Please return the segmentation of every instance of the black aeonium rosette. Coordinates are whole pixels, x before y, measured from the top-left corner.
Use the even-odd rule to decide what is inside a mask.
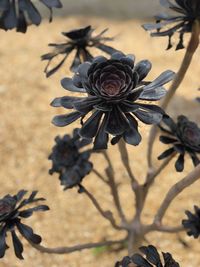
[[[94,59],[92,63],[87,62],[80,65],[78,71],[72,79],[68,78],[63,79],[61,83],[63,87],[69,91],[84,93],[86,97],[74,97],[68,96],[57,98],[52,102],[52,106],[57,107],[63,107],[67,109],[74,109],[75,111],[65,115],[59,115],[53,118],[53,123],[57,126],[63,127],[70,124],[81,117],[82,127],[79,134],[84,138],[94,138],[94,149],[107,149],[109,134],[114,136],[111,143],[116,144],[120,138],[124,139],[126,143],[133,145],[137,145],[141,142],[141,137],[138,131],[138,123],[135,117],[147,124],[157,124],[161,121],[164,112],[161,108],[155,105],[143,103],[139,100],[152,101],[160,100],[164,96],[166,92],[163,86],[167,82],[171,81],[175,74],[171,71],[166,71],[152,82],[144,82],[143,80],[147,75],[151,68],[151,63],[147,60],[143,60],[134,65],[134,57],[118,52],[113,54],[110,59],[101,56]]]
[[[179,154],[179,155],[175,163],[175,167],[178,172],[182,172],[184,168],[184,159],[186,152],[190,156],[193,162],[194,166],[199,165],[200,161],[197,155],[200,151],[200,129],[197,124],[188,120],[185,116],[182,115],[177,118],[177,124],[169,117],[164,117],[163,120],[164,125],[168,127],[166,128],[160,125],[160,129],[168,135],[161,135],[160,140],[162,143],[171,145],[171,147],[162,153],[158,158],[160,160],[165,158],[171,155],[175,152]]]
[[[0,259],[4,256],[7,248],[9,248],[6,242],[7,233],[11,233],[12,240],[15,254],[19,259],[23,259],[22,252],[23,254],[23,246],[17,234],[16,235],[16,230],[26,239],[31,243],[38,244],[42,241],[41,237],[33,232],[32,228],[27,225],[22,223],[21,220],[30,217],[34,212],[39,211],[45,211],[49,210],[48,206],[44,205],[40,205],[29,208],[25,208],[25,206],[29,205],[36,202],[46,200],[43,198],[36,198],[37,191],[33,191],[28,198],[23,198],[28,191],[22,190],[17,193],[17,194],[13,196],[9,195],[4,196],[0,201]]]
[[[89,160],[91,154],[91,150],[81,151],[84,147],[91,143],[91,139],[81,139],[79,133],[78,129],[75,129],[72,136],[66,135],[61,138],[58,135],[55,139],[56,145],[53,147],[52,152],[49,157],[50,160],[52,160],[52,168],[48,171],[51,175],[56,172],[59,173],[59,178],[62,183],[60,184],[64,186],[64,190],[71,188],[80,184],[84,177],[89,174],[92,169],[93,165]]]
[[[194,210],[195,212],[193,213],[187,210],[186,212],[185,212],[188,218],[183,220],[182,223],[184,227],[187,231],[187,233],[189,236],[193,236],[194,238],[198,238],[200,235],[200,208],[196,206],[194,206]]]
[[[176,47],[176,50],[184,48],[183,42],[183,38],[185,33],[192,32],[192,28],[195,20],[200,20],[200,0],[160,0],[161,5],[162,5],[177,13],[178,14],[160,14],[155,17],[157,22],[153,23],[144,24],[143,26],[145,30],[152,31],[156,31],[151,33],[151,36],[157,36],[159,37],[168,36],[169,40],[167,49],[169,49],[173,46],[171,40],[173,35],[177,32],[179,33],[179,41]]]
[[[1,0],[0,3],[0,28],[4,29],[5,30],[10,30],[15,28],[19,32],[25,33],[29,24],[39,25],[41,22],[42,18],[39,12],[32,1],[30,0]],[[52,19],[52,9],[55,8],[61,8],[62,6],[60,0],[39,0],[39,2],[46,6],[50,11],[50,22]]]
[[[46,76],[48,77],[55,73],[64,63],[68,57],[71,52],[75,51],[75,56],[73,61],[70,67],[71,71],[75,72],[80,64],[86,61],[90,61],[94,58],[90,50],[92,47],[96,48],[108,54],[111,54],[117,51],[117,50],[105,44],[105,42],[114,40],[112,38],[103,36],[108,29],[103,30],[99,35],[93,36],[94,29],[90,26],[88,26],[83,28],[77,29],[67,32],[61,33],[69,39],[65,43],[57,44],[48,44],[55,49],[49,53],[42,56],[42,60],[47,60],[48,63],[45,69]],[[64,58],[54,67],[50,69],[50,65],[53,59],[60,55]]]
[[[145,255],[145,257],[141,255],[136,253],[131,257],[127,257],[129,256],[124,257],[122,261],[116,263],[115,267],[162,267],[179,267],[180,265],[175,261],[170,253],[166,253],[162,252],[163,260],[161,260],[161,258],[157,250],[154,246],[150,245],[146,247],[144,246],[140,248],[141,253]]]

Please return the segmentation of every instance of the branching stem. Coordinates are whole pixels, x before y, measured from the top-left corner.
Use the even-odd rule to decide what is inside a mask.
[[[106,184],[108,185],[108,182],[106,178],[99,172],[95,169],[93,168],[92,172],[95,173],[96,176],[102,181]]]
[[[188,174],[188,175],[171,187],[166,196],[161,204],[160,208],[158,210],[157,214],[156,214],[154,219],[154,223],[158,225],[162,223],[161,222],[168,208],[172,202],[183,190],[191,185],[199,179],[200,179],[200,164],[198,165],[197,165],[193,171]]]
[[[149,190],[155,180],[155,179],[164,169],[170,162],[172,159],[176,154],[177,153],[174,153],[168,158],[155,170],[149,170],[147,174],[145,182],[143,185],[139,185],[137,188],[136,193],[136,213],[134,218],[133,221],[137,220],[140,221],[140,219],[145,203]]]
[[[131,169],[128,153],[127,149],[126,144],[123,140],[120,140],[118,144],[121,157],[122,161],[123,164],[131,180],[133,186],[133,184],[138,184],[138,183]]]
[[[106,151],[103,152],[103,153],[106,160],[107,160],[108,164],[108,166],[105,171],[108,177],[108,183],[110,187],[111,193],[112,194],[114,203],[117,210],[120,218],[121,218],[122,222],[122,223],[126,222],[126,218],[122,208],[119,196],[117,184],[116,185],[115,178],[114,170],[112,164],[112,163]]]
[[[110,246],[118,244],[120,244],[126,241],[126,239],[120,239],[122,240],[117,240],[115,241],[109,240],[101,242],[93,243],[88,243],[80,245],[78,245],[70,247],[62,247],[50,248],[40,245],[38,245],[31,243],[31,247],[32,246],[36,249],[43,253],[54,254],[66,254],[70,253],[87,249],[90,249],[105,246]]]
[[[179,225],[174,227],[166,226],[161,224],[157,224],[153,223],[153,224],[145,226],[144,225],[144,230],[145,234],[149,232],[156,231],[166,233],[177,233],[183,231],[184,231],[184,230],[183,226]]]
[[[112,212],[110,211],[104,211],[101,207],[99,203],[93,195],[93,194],[90,193],[86,188],[81,185],[79,185],[80,187],[80,191],[81,193],[85,193],[91,201],[95,207],[99,212],[105,219],[109,220],[109,221],[114,228],[118,230],[123,230],[123,228],[117,225],[113,216]]]
[[[177,153],[175,152],[165,160],[162,163],[157,169],[153,170],[152,169],[148,170],[147,177],[146,175],[146,180],[144,186],[149,189],[149,188],[153,183],[155,179],[165,168],[166,167],[167,167],[170,162],[174,157]]]

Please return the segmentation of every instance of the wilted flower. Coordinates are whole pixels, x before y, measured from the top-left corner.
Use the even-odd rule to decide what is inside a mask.
[[[179,172],[183,171],[184,167],[184,159],[185,153],[189,154],[193,162],[194,166],[199,165],[200,161],[196,154],[200,152],[200,128],[198,128],[197,124],[188,120],[185,116],[182,115],[177,118],[177,125],[171,118],[167,117],[163,117],[163,123],[167,126],[167,130],[160,125],[161,130],[168,134],[166,135],[168,136],[160,136],[160,141],[165,144],[171,144],[172,146],[161,154],[158,158],[160,160],[169,156],[175,152],[179,153],[178,159],[176,160],[175,167],[178,172]]]
[[[144,257],[139,254],[135,254],[131,257],[124,257],[124,258],[121,262],[117,262],[115,266],[116,267],[155,267],[179,267],[179,264],[175,261],[170,253],[166,253],[162,252],[163,258],[163,263],[162,261],[159,254],[157,250],[154,246],[150,245],[146,247],[145,246],[141,247],[140,250],[145,256],[146,257]]]
[[[176,50],[184,48],[183,42],[183,38],[185,33],[192,32],[192,28],[195,20],[200,20],[200,0],[160,0],[161,5],[165,6],[173,11],[177,12],[177,15],[170,15],[163,13],[156,16],[156,23],[152,24],[153,23],[144,24],[143,26],[145,30],[151,31],[155,30],[155,32],[151,33],[151,36],[168,36],[169,40],[167,49],[169,49],[173,46],[171,40],[173,35],[177,32],[179,33],[179,42],[176,47]]]
[[[111,41],[114,39],[112,38],[102,36],[108,29],[103,30],[101,33],[95,36],[92,36],[94,29],[91,28],[91,26],[86,26],[88,27],[73,30],[68,32],[62,32],[63,35],[68,38],[67,42],[59,44],[50,44],[48,45],[54,47],[54,51],[49,53],[42,56],[42,60],[47,60],[49,61],[45,69],[46,76],[48,77],[55,73],[64,63],[71,52],[75,50],[75,56],[70,68],[74,73],[80,64],[86,61],[92,61],[93,57],[89,50],[92,46],[108,54],[112,54],[117,51],[117,50],[109,46],[104,44],[104,42]],[[60,63],[51,69],[49,67],[53,59],[59,55],[63,55],[63,58]]]
[[[30,0],[2,0],[4,1],[0,1],[0,28],[4,29],[5,30],[10,30],[14,28],[19,32],[21,32],[25,33],[29,24],[39,25],[40,24],[42,19],[40,13],[32,2],[34,2]],[[52,8],[61,8],[62,6],[60,0],[39,0],[39,2],[45,5],[50,11],[50,22],[52,19]]]
[[[188,219],[183,220],[182,223],[184,227],[187,231],[187,233],[189,236],[193,236],[194,238],[198,238],[200,235],[200,208],[199,208],[196,206],[194,206],[194,210],[195,212],[194,214],[187,210],[186,212],[185,212],[188,218]]]
[[[5,254],[6,249],[8,249],[6,242],[7,233],[11,233],[13,245],[16,257],[23,259],[22,252],[23,254],[23,246],[19,238],[16,233],[17,229],[21,235],[31,243],[35,244],[39,244],[42,240],[40,236],[35,234],[31,228],[21,222],[21,219],[30,217],[35,211],[45,211],[50,209],[45,205],[41,205],[26,209],[24,209],[25,206],[36,202],[46,200],[43,198],[36,198],[37,191],[33,191],[27,199],[23,198],[28,191],[22,190],[17,193],[18,194],[13,196],[9,195],[4,196],[0,201],[0,258],[2,258]]]
[[[63,79],[61,83],[64,88],[70,91],[82,93],[86,94],[84,98],[67,96],[55,99],[52,103],[52,106],[57,107],[61,106],[67,109],[75,109],[75,111],[65,115],[61,115],[54,117],[53,122],[55,125],[60,127],[68,125],[80,118],[83,126],[80,130],[80,135],[85,138],[91,138],[95,137],[94,144],[94,149],[106,149],[108,141],[109,134],[115,136],[112,140],[113,144],[118,142],[120,138],[124,138],[125,142],[132,145],[137,145],[141,142],[141,137],[138,131],[138,123],[135,117],[147,124],[157,124],[161,121],[164,111],[156,105],[149,104],[145,104],[137,100],[154,101],[159,100],[165,95],[166,91],[162,86],[173,78],[174,74],[172,71],[166,71],[152,82],[142,82],[151,69],[151,63],[147,60],[143,60],[134,66],[134,57],[129,55],[127,56],[120,52],[112,54],[111,59],[107,59],[101,56],[94,59],[92,63],[86,62],[80,65],[73,79],[67,78]],[[91,112],[92,114],[83,123],[83,118]]]
[[[49,157],[50,160],[52,160],[52,168],[48,171],[52,175],[54,172],[59,173],[59,178],[62,183],[60,184],[64,186],[64,190],[71,188],[80,184],[83,178],[88,174],[89,174],[92,169],[93,165],[89,160],[91,154],[90,150],[80,151],[83,147],[91,143],[91,139],[81,139],[78,132],[78,129],[74,129],[73,136],[67,135],[61,138],[58,135],[55,139],[56,145],[53,147],[52,152]]]

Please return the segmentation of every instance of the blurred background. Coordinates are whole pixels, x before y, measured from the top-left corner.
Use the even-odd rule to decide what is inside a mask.
[[[67,93],[60,85],[60,80],[66,76],[71,77],[69,66],[72,59],[71,55],[63,67],[54,75],[47,79],[44,74],[45,62],[41,62],[40,56],[50,51],[48,43],[59,43],[65,40],[60,32],[90,25],[96,28],[95,35],[104,29],[109,28],[106,36],[115,36],[115,41],[107,44],[126,53],[132,53],[136,55],[136,62],[143,59],[149,59],[154,65],[146,80],[151,80],[167,69],[177,71],[186,50],[177,51],[173,48],[169,51],[165,50],[168,42],[167,38],[151,38],[149,34],[142,29],[141,25],[146,21],[152,20],[154,15],[162,10],[158,0],[62,0],[64,8],[60,10],[55,10],[53,22],[49,24],[46,18],[39,27],[31,26],[25,35],[13,31],[5,32],[0,29],[0,97],[1,101],[0,108],[0,174],[1,180],[0,193],[1,197],[8,193],[15,194],[19,189],[39,190],[39,195],[46,198],[51,210],[45,213],[37,213],[26,221],[35,231],[43,237],[43,244],[48,247],[65,246],[72,246],[80,243],[97,242],[107,238],[114,239],[120,238],[121,234],[115,232],[110,226],[98,213],[85,196],[78,194],[76,189],[63,192],[56,174],[52,176],[48,174],[51,164],[48,159],[56,135],[69,134],[78,124],[74,124],[68,127],[58,128],[51,124],[52,117],[58,114],[65,114],[65,110],[50,107],[50,103],[55,97],[63,96]],[[78,267],[113,267],[115,262],[126,255],[127,251],[97,253],[97,251],[89,250],[67,255],[53,255],[41,254],[23,240],[25,261],[20,261],[15,258],[12,247],[8,250],[5,258],[1,260],[0,267]],[[194,99],[200,94],[197,90],[200,86],[200,70],[199,66],[200,54],[198,49],[187,75],[170,105],[168,112],[174,119],[178,115],[183,114],[200,124],[200,111],[199,104]],[[160,233],[151,233],[147,238],[149,243],[157,246],[159,250],[171,252],[182,267],[200,267],[199,253],[200,249],[199,241],[191,239],[183,233],[179,235],[172,235]],[[186,175],[192,168],[191,160],[187,157],[185,171],[177,174],[174,169],[174,162],[163,171],[156,181],[148,198],[143,216],[144,222],[151,222],[154,214],[163,198],[163,194],[169,190],[170,186]],[[171,206],[165,218],[165,223],[171,226],[180,224],[186,209],[192,210],[194,204],[200,206],[199,183],[198,182],[183,192]],[[109,146],[109,153],[116,167],[116,179],[120,185],[120,195],[127,217],[132,218],[134,210],[134,197],[130,189],[128,177],[120,161],[116,146]],[[143,142],[137,147],[128,147],[133,171],[140,182],[144,180],[147,166],[145,156],[150,127],[139,122],[140,131],[143,137]],[[102,204],[103,208],[114,210],[108,188],[98,178],[91,174],[84,180],[84,184]],[[99,172],[104,173],[105,162],[102,157],[94,154],[92,160]],[[155,159],[166,148],[157,141],[154,152],[154,160],[156,165],[161,164]],[[187,242],[189,248],[185,248],[179,240],[180,238]],[[48,11],[40,5],[42,14],[49,15]],[[100,51],[94,50],[92,54],[101,55]],[[189,36],[185,36],[185,44],[187,44]],[[175,36],[174,42],[178,41]]]
[[[78,15],[95,16],[106,17],[114,19],[123,19],[140,18],[144,18],[151,17],[162,9],[159,3],[159,0],[101,0],[78,0],[74,1],[68,0],[63,0],[63,9],[55,12],[55,14],[64,16],[69,15]]]

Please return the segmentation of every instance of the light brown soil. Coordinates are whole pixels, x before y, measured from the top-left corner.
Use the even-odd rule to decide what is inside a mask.
[[[58,19],[52,24],[43,23],[39,28],[32,27],[26,35],[18,34],[11,32],[5,33],[0,31],[0,97],[1,101],[0,110],[1,117],[0,124],[0,137],[1,163],[0,174],[1,180],[0,195],[2,196],[8,193],[15,194],[19,189],[39,190],[41,196],[45,197],[51,209],[49,212],[36,214],[27,221],[36,232],[42,235],[44,245],[51,247],[60,246],[69,246],[81,243],[101,240],[106,237],[113,238],[121,238],[119,234],[112,230],[108,222],[102,219],[86,197],[78,194],[76,189],[67,192],[63,192],[56,175],[52,176],[47,175],[51,164],[47,159],[54,141],[55,136],[70,132],[75,125],[63,129],[57,128],[50,123],[53,116],[58,113],[66,112],[48,106],[54,97],[65,95],[66,91],[60,87],[60,79],[70,74],[67,66],[47,80],[43,73],[44,63],[40,63],[40,56],[48,51],[47,43],[63,40],[59,32],[84,25],[91,24],[99,31],[107,27],[110,27],[109,35],[117,35],[115,47],[127,53],[135,53],[137,60],[148,59],[154,64],[148,79],[153,79],[164,70],[169,69],[176,71],[184,54],[184,50],[177,52],[173,50],[167,52],[163,49],[167,46],[167,39],[153,39],[140,27],[141,21],[132,21],[121,22],[85,17],[76,18]],[[17,267],[21,266],[38,267],[91,267],[109,267],[113,266],[115,261],[126,255],[126,250],[119,253],[103,253],[97,256],[91,250],[65,255],[52,255],[42,254],[31,247],[23,240],[25,245],[24,262],[17,260],[14,255],[12,249],[7,250],[6,256],[0,263],[0,267]],[[200,70],[199,66],[200,56],[198,49],[188,74],[171,105],[170,113],[173,117],[182,113],[188,115],[192,119],[200,123],[200,107],[194,100],[198,93]],[[200,267],[200,247],[199,240],[194,240],[181,233],[181,237],[189,243],[190,249],[185,249],[177,239],[176,235],[153,233],[146,238],[163,251],[170,251],[182,267]],[[192,166],[188,158],[184,172],[180,174],[175,173],[172,163],[160,176],[151,191],[144,213],[144,221],[151,221],[156,210],[170,186],[188,173]],[[199,182],[185,190],[171,206],[164,222],[172,226],[179,224],[184,215],[185,209],[192,209],[194,204],[200,205]],[[133,195],[129,188],[129,181],[118,156],[116,147],[110,147],[109,152],[116,166],[116,179],[121,183],[120,194],[126,213],[129,218],[133,215],[134,201]],[[132,168],[138,179],[142,181],[145,175],[146,163],[146,145],[150,127],[140,123],[140,129],[144,140],[139,147],[129,147]],[[103,204],[104,209],[113,209],[112,200],[105,185],[91,174],[83,183]],[[103,172],[105,164],[101,156],[95,155],[93,159],[95,165],[98,170]],[[157,143],[155,150],[155,158],[165,148]]]

